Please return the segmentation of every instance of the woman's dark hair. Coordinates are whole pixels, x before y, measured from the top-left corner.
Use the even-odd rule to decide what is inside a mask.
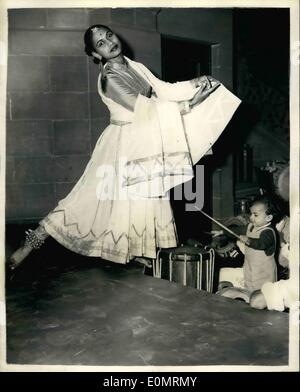
[[[94,46],[92,41],[93,33],[92,29],[97,28],[103,28],[108,30],[111,31],[111,29],[105,25],[97,24],[89,27],[86,31],[84,35],[85,52],[88,56],[92,56],[93,58],[92,52],[96,51],[95,50]],[[95,64],[99,64],[100,62],[100,60],[94,57],[93,60]]]

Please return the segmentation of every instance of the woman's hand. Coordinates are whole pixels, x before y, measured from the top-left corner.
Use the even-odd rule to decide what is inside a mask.
[[[214,85],[212,84],[216,84],[220,83],[219,81],[212,77],[210,76],[205,75],[192,79],[192,81],[191,81],[195,88],[201,87],[205,87],[207,89],[211,88]]]
[[[219,81],[210,76],[204,75],[197,78],[198,84],[198,85],[200,88],[203,83],[204,85],[207,89],[212,87],[213,83],[219,83]]]
[[[189,102],[189,104],[191,108],[201,103],[221,85],[218,81],[217,83],[212,86],[207,88],[205,83],[203,83],[199,90],[197,92],[194,96]]]

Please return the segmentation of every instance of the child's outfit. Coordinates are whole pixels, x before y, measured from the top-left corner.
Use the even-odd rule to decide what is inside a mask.
[[[277,270],[275,258],[276,244],[276,234],[270,223],[260,227],[256,227],[250,223],[247,228],[246,236],[248,237],[248,245],[245,246],[245,259],[243,268],[244,280],[244,287],[251,291],[261,289],[262,285],[267,282],[275,282],[277,279]]]
[[[255,290],[261,289],[262,285],[267,282],[275,282],[277,279],[277,270],[275,258],[276,246],[276,233],[270,223],[260,227],[256,227],[251,223],[247,226],[246,235],[248,238],[248,245],[245,246],[245,256],[243,268],[221,268],[219,281],[229,281],[235,287],[246,289],[251,292]]]

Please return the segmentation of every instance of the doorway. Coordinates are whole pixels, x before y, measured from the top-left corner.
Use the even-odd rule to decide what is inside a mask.
[[[189,80],[197,77],[201,75],[211,75],[211,47],[209,44],[197,41],[167,36],[161,36],[162,60],[162,80],[169,82],[173,82]],[[174,195],[174,189],[170,194],[171,203],[177,228],[179,243],[185,243],[190,237],[201,242],[208,240],[206,232],[211,230],[211,223],[207,219],[203,217],[199,211],[186,211],[186,200],[175,200]],[[203,210],[211,215],[212,205],[212,171],[210,161],[210,156],[206,156],[199,161],[196,165],[204,165],[204,203]],[[192,191],[196,193],[196,180],[195,177],[191,180]],[[194,167],[194,175],[196,172],[196,167]]]

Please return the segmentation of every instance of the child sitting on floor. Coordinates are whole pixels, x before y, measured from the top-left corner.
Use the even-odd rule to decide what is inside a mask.
[[[276,230],[271,226],[276,215],[276,209],[272,202],[265,196],[261,196],[253,201],[250,209],[251,213],[250,218],[250,222],[246,229],[246,235],[241,235],[237,244],[245,256],[244,261],[243,269],[229,268],[225,268],[220,271],[220,281],[231,281],[233,285],[246,290],[242,291],[249,294],[255,290],[261,289],[262,285],[267,282],[275,282],[277,279],[277,270],[275,258],[276,244]],[[221,291],[220,294],[229,297],[234,298],[236,293],[235,290],[226,289]],[[237,286],[234,282],[238,282]]]
[[[250,299],[250,306],[257,309],[264,309],[282,311],[291,308],[297,309],[299,305],[299,296],[296,272],[298,268],[298,265],[294,266],[295,268],[290,277],[290,270],[289,272],[290,263],[290,238],[289,217],[285,216],[276,226],[276,228],[279,233],[281,240],[278,262],[281,266],[285,268],[283,278],[277,282],[273,283],[269,282],[265,283],[260,290],[257,290],[252,293]],[[291,260],[297,263],[297,257],[292,257]],[[286,275],[289,279],[284,279]]]

